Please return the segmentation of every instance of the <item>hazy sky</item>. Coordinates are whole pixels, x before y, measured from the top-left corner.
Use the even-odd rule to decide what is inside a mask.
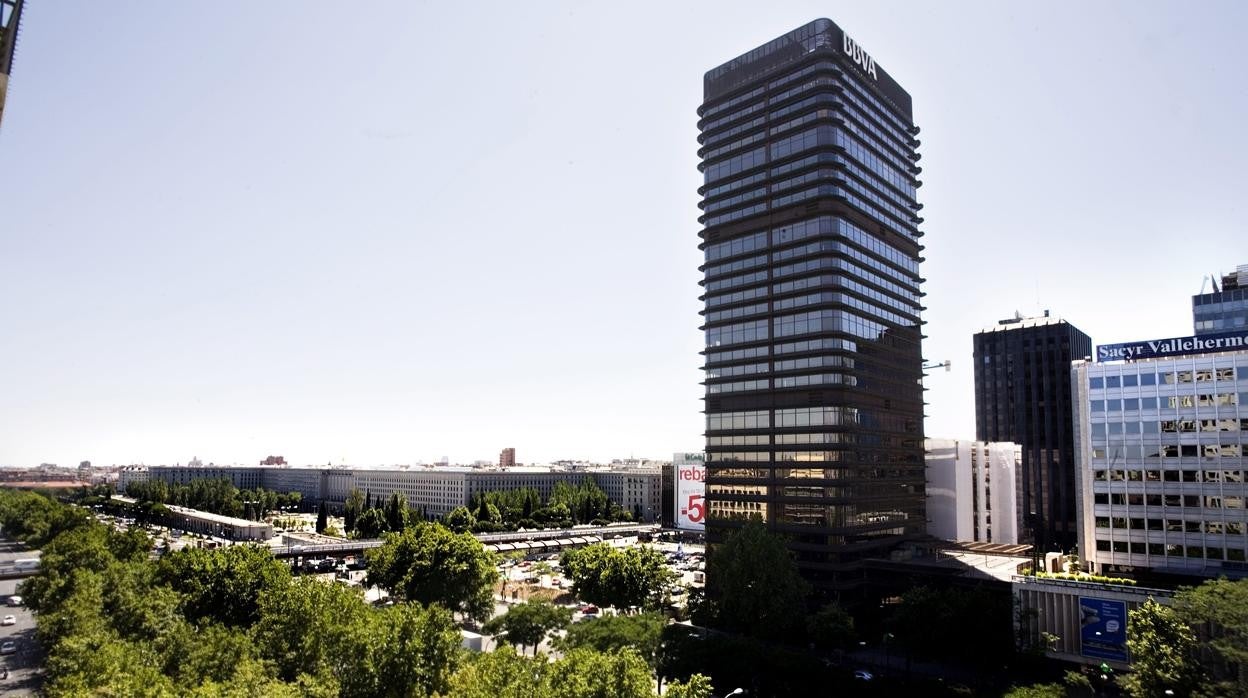
[[[705,71],[818,16],[836,20],[912,94],[922,142],[927,358],[954,362],[928,378],[928,436],[974,437],[971,334],[1001,318],[1051,308],[1102,343],[1191,334],[1190,300],[1205,276],[1248,263],[1244,125],[1248,119],[1245,3],[559,2],[32,2],[27,7],[0,137],[0,464],[77,463],[253,462],[276,453],[292,462],[373,464],[492,459],[507,445],[526,463],[562,458],[663,457],[702,447],[696,113]]]

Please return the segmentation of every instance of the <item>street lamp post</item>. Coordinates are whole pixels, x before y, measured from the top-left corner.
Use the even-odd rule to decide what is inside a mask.
[[[889,640],[893,640],[895,636],[891,633],[885,633],[882,639],[883,649],[884,649],[885,669],[885,674],[890,673],[891,667],[889,649]]]

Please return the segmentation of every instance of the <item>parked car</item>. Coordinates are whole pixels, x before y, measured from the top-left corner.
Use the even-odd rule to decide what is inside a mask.
[[[7,641],[0,645],[0,655],[7,655],[16,653],[17,649],[16,643],[12,641]]]
[[[587,604],[580,607],[579,610],[582,614],[590,615],[588,614],[596,614],[599,612],[599,608],[596,606],[591,604]]]
[[[872,673],[868,671],[863,669],[859,669],[854,672],[854,677],[856,680],[869,681],[873,680],[874,677]]]
[[[19,607],[23,604],[22,596],[14,595],[9,597],[8,601],[8,605],[12,607]]]
[[[16,624],[16,619],[14,615],[6,615],[0,623],[0,625],[7,626]]]

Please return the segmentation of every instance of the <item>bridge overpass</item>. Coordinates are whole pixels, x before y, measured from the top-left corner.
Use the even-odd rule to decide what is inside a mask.
[[[617,538],[657,533],[661,526],[654,524],[616,526],[473,534],[489,550],[497,553],[517,551],[532,552],[553,551],[582,546]],[[384,541],[380,539],[363,539],[326,544],[281,546],[269,548],[277,558],[309,558],[340,557],[359,554],[382,545]]]

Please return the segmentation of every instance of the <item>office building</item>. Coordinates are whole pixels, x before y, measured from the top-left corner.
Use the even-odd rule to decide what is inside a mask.
[[[1013,443],[987,443],[978,441],[928,438],[926,442],[928,534],[948,541],[1017,544],[1022,521],[1019,515],[1017,481],[1021,468],[1021,446]]]
[[[1091,338],[1072,325],[1045,312],[1043,317],[1007,319],[974,335],[973,350],[977,441],[1014,442],[1022,447],[1019,512],[1025,523],[1020,535],[1044,551],[1070,548],[1076,541],[1075,469],[1070,378],[1071,361],[1091,356]]]
[[[1215,279],[1213,286],[1213,292],[1195,295],[1192,299],[1194,328],[1195,335],[1213,334],[1248,329],[1248,265],[1240,265],[1235,273],[1223,276],[1220,289]]]
[[[699,118],[702,270],[708,518],[707,535],[712,545],[752,515],[787,537],[802,572],[818,586],[845,588],[861,583],[862,560],[886,556],[899,542],[922,535],[925,526],[921,376],[920,205],[916,202],[918,145],[909,96],[865,48],[828,19],[818,19],[706,72]]]
[[[1080,515],[1079,550],[1092,571],[1100,573],[1159,573],[1238,577],[1247,575],[1248,511],[1245,507],[1245,468],[1248,464],[1248,331],[1097,346],[1097,362],[1076,361],[1071,379],[1075,395]]]
[[[500,453],[499,463],[498,464],[500,468],[508,468],[516,466],[515,457],[515,449],[510,447],[502,449]]]

